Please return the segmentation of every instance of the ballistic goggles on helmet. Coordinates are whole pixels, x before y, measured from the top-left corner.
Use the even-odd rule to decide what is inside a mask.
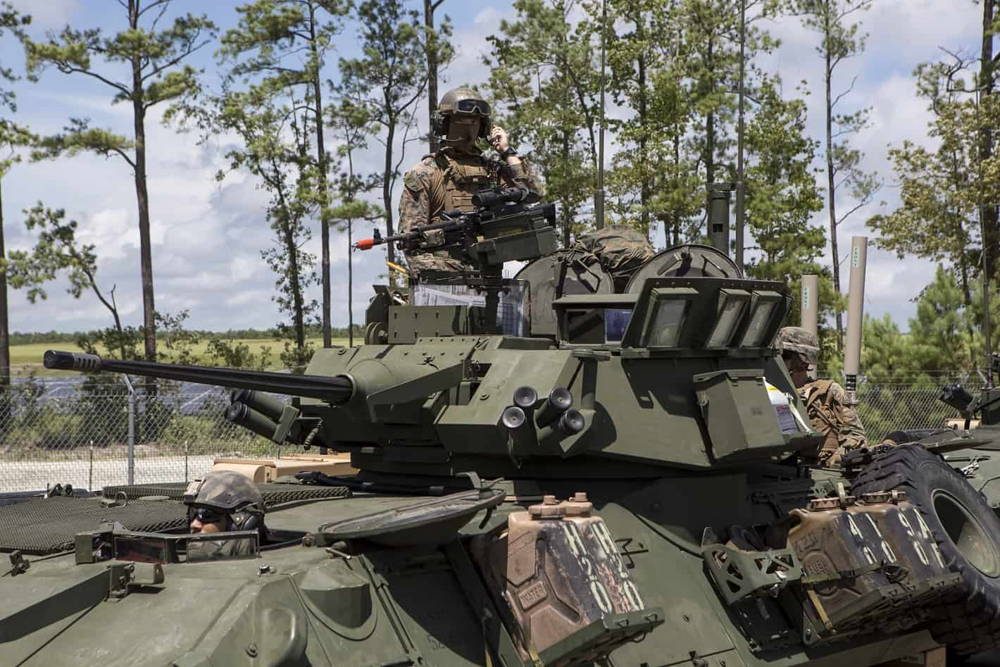
[[[464,99],[458,101],[455,105],[455,111],[459,113],[475,113],[484,116],[489,116],[491,110],[489,104],[482,100],[470,99]]]

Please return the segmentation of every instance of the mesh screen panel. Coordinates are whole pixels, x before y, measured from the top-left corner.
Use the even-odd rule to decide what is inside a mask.
[[[139,531],[164,531],[182,529],[188,525],[185,504],[174,501],[144,502],[131,502],[124,506],[104,507],[98,500],[58,496],[49,498],[34,498],[17,504],[0,507],[0,551],[20,550],[27,554],[39,555],[72,549],[76,533],[97,530],[102,523],[119,522],[127,529]]]
[[[341,486],[319,486],[275,483],[266,483],[257,485],[268,507],[287,502],[316,499],[342,498],[350,495],[349,488]],[[114,498],[123,492],[130,500],[144,496],[166,495],[175,500],[181,500],[187,487],[186,483],[166,483],[162,484],[118,485],[104,487],[102,493],[105,498]]]

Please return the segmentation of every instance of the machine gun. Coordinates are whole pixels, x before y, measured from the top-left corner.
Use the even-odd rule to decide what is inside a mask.
[[[466,213],[455,211],[442,214],[441,221],[389,236],[382,236],[376,229],[372,237],[355,242],[354,247],[363,250],[390,243],[407,253],[416,254],[444,251],[470,267],[460,275],[463,283],[485,294],[485,305],[483,313],[483,329],[488,332],[496,331],[496,313],[499,302],[499,292],[503,288],[502,269],[505,262],[532,260],[555,251],[558,245],[555,227],[556,211],[553,203],[538,203],[538,193],[522,188],[484,189],[472,196],[475,210]]]
[[[476,209],[470,212],[452,211],[441,214],[441,221],[389,236],[383,236],[376,228],[372,237],[357,241],[353,246],[360,250],[369,250],[375,246],[392,243],[407,253],[419,253],[445,250],[480,270],[509,261],[533,259],[555,250],[555,204],[538,204],[538,193],[524,188],[486,189],[473,195],[472,202]]]

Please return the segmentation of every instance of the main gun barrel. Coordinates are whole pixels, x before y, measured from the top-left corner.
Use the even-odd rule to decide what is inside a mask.
[[[319,399],[332,404],[342,404],[350,399],[354,391],[354,382],[350,377],[343,375],[328,377],[210,367],[167,364],[143,361],[126,361],[103,359],[98,355],[49,350],[44,353],[43,363],[46,368],[87,372],[113,372],[241,389],[263,390],[272,393]]]

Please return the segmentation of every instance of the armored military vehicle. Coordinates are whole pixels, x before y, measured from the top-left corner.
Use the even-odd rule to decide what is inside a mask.
[[[873,665],[946,647],[961,655],[997,644],[1000,521],[966,481],[928,448],[905,444],[847,473],[812,467],[818,442],[772,341],[790,306],[785,284],[746,278],[721,250],[692,244],[655,254],[625,279],[577,252],[557,255],[551,208],[502,191],[482,200],[478,211],[395,237],[369,239],[362,248],[392,242],[408,252],[449,252],[469,265],[459,276],[421,276],[407,293],[380,288],[370,310],[366,345],[318,350],[303,375],[105,360],[89,355],[48,351],[46,367],[177,379],[233,387],[229,418],[282,445],[349,452],[356,476],[305,473],[263,485],[267,530],[188,536],[179,486],[106,488],[103,499],[52,498],[6,509],[21,520],[18,536],[5,538],[13,567],[0,581],[0,655],[6,664],[85,665],[685,665],[723,667],[770,665]],[[206,539],[247,540],[251,558],[188,561],[187,543]],[[500,267],[512,260],[530,261],[516,279],[503,278]],[[86,516],[51,535],[55,517]]]

